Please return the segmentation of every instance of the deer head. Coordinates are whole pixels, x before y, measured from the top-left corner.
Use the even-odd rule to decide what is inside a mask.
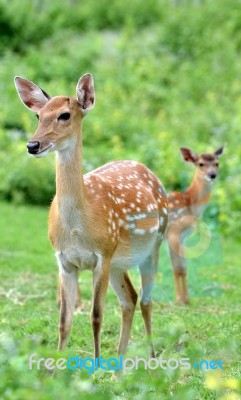
[[[223,151],[223,146],[217,150],[213,153],[205,153],[198,155],[195,154],[191,149],[187,148],[182,148],[180,149],[183,157],[186,162],[188,162],[192,163],[196,166],[197,170],[197,174],[199,178],[204,180],[208,182],[213,182],[216,178],[218,173],[219,163],[219,157],[222,155]]]
[[[36,113],[38,120],[38,126],[36,132],[30,140],[27,145],[28,152],[36,157],[42,157],[46,155],[51,151],[60,151],[72,146],[79,140],[81,124],[82,119],[90,109],[94,107],[95,98],[93,78],[90,74],[85,74],[79,79],[76,89],[77,98],[73,98],[65,96],[59,96],[51,98],[47,93],[34,83],[21,77],[15,77],[15,85],[20,98],[23,103],[27,108]]]

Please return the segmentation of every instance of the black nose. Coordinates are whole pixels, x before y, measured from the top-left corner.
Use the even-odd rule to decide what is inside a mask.
[[[41,144],[37,141],[33,142],[29,142],[27,145],[28,152],[31,154],[35,154],[38,153],[40,145]]]
[[[211,173],[210,175],[209,173],[209,177],[212,179],[215,179],[216,178],[216,174],[215,173]]]

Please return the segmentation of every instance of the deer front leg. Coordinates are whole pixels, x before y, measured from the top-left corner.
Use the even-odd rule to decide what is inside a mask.
[[[100,338],[102,325],[103,317],[104,304],[109,281],[110,259],[103,259],[99,258],[96,266],[93,272],[93,300],[91,314],[91,321],[94,339],[94,350],[95,358],[98,358],[100,355]]]
[[[61,350],[65,347],[72,323],[74,308],[75,310],[76,297],[77,293],[78,281],[77,268],[69,264],[64,264],[61,259],[61,257],[58,257],[59,271],[59,277],[60,299],[60,309],[59,332],[59,338],[58,349]]]
[[[176,299],[177,303],[182,304],[188,304],[190,303],[188,294],[187,281],[187,272],[186,267],[180,266],[178,268],[174,268],[173,273],[174,271],[174,277],[176,293]]]

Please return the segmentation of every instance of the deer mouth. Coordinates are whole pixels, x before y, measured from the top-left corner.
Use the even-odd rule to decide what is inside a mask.
[[[32,154],[37,158],[40,158],[45,156],[53,149],[54,145],[52,142],[47,148],[43,149],[37,153],[36,154]]]

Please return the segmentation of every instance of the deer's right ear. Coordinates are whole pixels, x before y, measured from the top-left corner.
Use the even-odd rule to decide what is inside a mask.
[[[180,150],[185,161],[189,162],[194,163],[197,161],[197,157],[196,155],[191,149],[187,148],[180,148]]]
[[[49,101],[50,97],[49,95],[38,86],[32,82],[26,79],[16,76],[14,80],[17,92],[18,92],[20,98],[24,105],[32,111],[37,112]]]

